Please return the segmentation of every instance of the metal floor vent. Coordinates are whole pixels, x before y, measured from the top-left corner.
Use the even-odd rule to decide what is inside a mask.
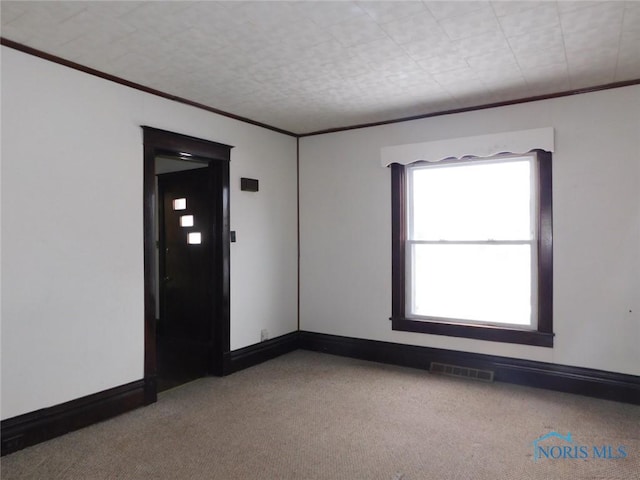
[[[494,378],[494,372],[489,370],[482,370],[440,363],[431,362],[429,372],[433,373],[459,377],[470,378],[487,382],[492,382]]]

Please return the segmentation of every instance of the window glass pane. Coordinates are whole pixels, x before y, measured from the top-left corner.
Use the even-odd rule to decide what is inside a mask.
[[[185,210],[186,208],[186,198],[178,198],[173,200],[173,209],[176,210]]]
[[[180,226],[185,227],[193,227],[194,225],[194,216],[192,215],[184,215],[180,217]]]
[[[410,307],[414,315],[476,321],[492,323],[507,323],[527,326],[531,321],[531,245],[467,245],[413,244],[412,249],[412,295]]]
[[[410,168],[412,190],[410,199],[409,238],[416,240],[527,240],[532,239],[531,202],[531,161],[527,158],[514,161],[482,162]]]
[[[202,242],[202,236],[200,232],[192,232],[187,234],[187,243],[190,244],[201,244]]]

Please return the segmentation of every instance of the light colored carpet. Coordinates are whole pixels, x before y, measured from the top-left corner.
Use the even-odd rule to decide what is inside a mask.
[[[2,479],[370,479],[393,480],[443,479],[640,479],[640,407],[626,404],[500,383],[491,384],[432,375],[424,371],[385,365],[305,351],[297,351],[224,378],[204,378],[161,394],[158,403],[1,458]],[[575,445],[624,445],[628,456],[620,459],[533,459],[533,441],[548,432],[571,433]]]

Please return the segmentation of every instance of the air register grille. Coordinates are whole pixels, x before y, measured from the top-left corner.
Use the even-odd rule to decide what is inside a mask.
[[[488,382],[492,382],[494,379],[494,372],[489,370],[483,370],[459,366],[440,363],[435,362],[431,362],[429,371],[430,373],[441,374],[451,376],[468,378]]]

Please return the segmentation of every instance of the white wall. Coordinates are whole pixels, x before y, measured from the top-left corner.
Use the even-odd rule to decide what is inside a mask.
[[[143,152],[141,124],[231,145],[231,228],[238,231],[238,242],[231,246],[231,349],[237,349],[260,341],[260,331],[266,327],[273,337],[297,330],[296,271],[296,142],[294,138],[124,87],[2,46],[2,359],[2,419],[9,418],[143,378]],[[260,179],[260,193],[249,193],[238,190],[241,175]]]
[[[625,88],[369,128],[302,138],[300,142],[301,330],[543,361],[639,375],[640,365],[640,85]],[[554,256],[554,318],[555,344],[553,349],[433,335],[392,331],[389,319],[391,312],[391,235],[390,170],[380,166],[380,147],[385,146],[549,126],[556,128],[556,150],[553,160]]]

